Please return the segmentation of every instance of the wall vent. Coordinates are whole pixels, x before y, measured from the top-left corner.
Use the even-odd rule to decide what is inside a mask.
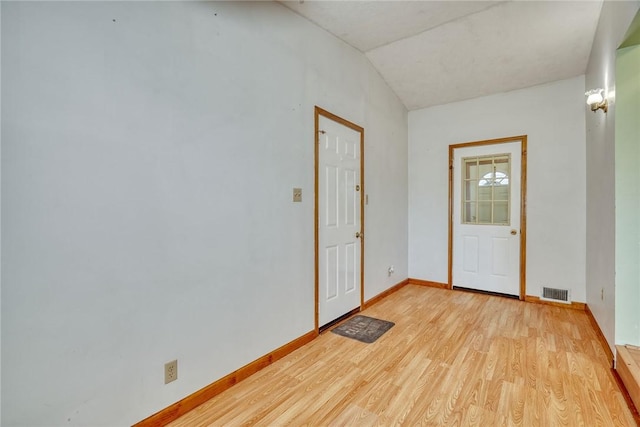
[[[570,298],[570,294],[569,290],[565,289],[550,288],[548,287],[542,287],[542,295],[541,299],[559,302],[566,303],[571,303]]]

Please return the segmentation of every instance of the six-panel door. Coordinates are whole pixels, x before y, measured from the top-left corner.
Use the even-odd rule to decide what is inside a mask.
[[[319,326],[324,325],[358,307],[360,303],[361,272],[360,263],[361,242],[358,236],[361,231],[360,216],[361,205],[360,176],[360,133],[320,115],[319,120],[320,133],[319,138],[318,214],[319,285]]]

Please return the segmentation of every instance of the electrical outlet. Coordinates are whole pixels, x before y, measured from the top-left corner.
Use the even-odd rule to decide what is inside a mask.
[[[165,384],[167,384],[178,379],[178,369],[177,360],[172,360],[174,361],[169,362],[164,365],[164,370]]]
[[[394,273],[395,269],[394,270],[394,265],[391,265],[388,269],[388,276],[390,276]]]
[[[604,301],[604,288],[601,288],[601,300]]]

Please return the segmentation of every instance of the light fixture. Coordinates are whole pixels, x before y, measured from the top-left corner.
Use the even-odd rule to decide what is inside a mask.
[[[601,109],[606,113],[608,109],[608,103],[607,99],[603,95],[603,89],[597,88],[599,89],[593,89],[585,93],[585,96],[587,96],[586,104],[590,105],[592,111],[595,112],[599,109]]]

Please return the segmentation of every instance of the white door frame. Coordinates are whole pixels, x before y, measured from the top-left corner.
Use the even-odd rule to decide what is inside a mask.
[[[448,288],[453,290],[453,248],[454,224],[453,220],[454,198],[454,190],[453,186],[454,178],[454,150],[464,148],[491,145],[495,145],[519,141],[521,142],[521,189],[520,212],[520,246],[519,279],[520,285],[519,300],[525,300],[526,292],[526,214],[527,160],[527,135],[522,135],[513,137],[479,141],[449,145],[449,213],[448,236]]]
[[[338,123],[355,131],[360,134],[360,235],[360,305],[358,310],[362,310],[364,303],[364,232],[365,228],[364,217],[364,194],[365,189],[364,174],[364,128],[329,112],[315,105],[314,112],[314,126],[315,130],[314,137],[314,244],[315,265],[314,272],[315,277],[314,281],[315,307],[315,331],[319,332],[319,293],[319,189],[319,150],[320,134],[319,121],[320,115],[324,117]]]

